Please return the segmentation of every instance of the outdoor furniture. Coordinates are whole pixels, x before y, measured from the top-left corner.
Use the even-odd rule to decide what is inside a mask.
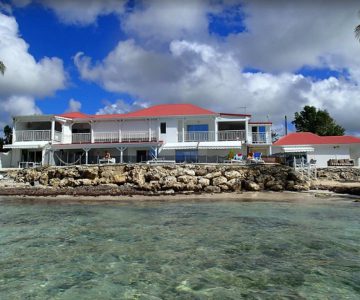
[[[33,168],[40,167],[42,164],[39,162],[19,162],[19,168]]]
[[[99,159],[99,164],[115,164],[116,162],[115,158],[105,159],[105,158],[103,159]]]
[[[265,163],[263,159],[261,158],[262,154],[261,152],[254,152],[253,157],[248,159],[248,161],[251,165],[251,163],[258,164],[263,164]]]
[[[354,160],[350,159],[330,159],[329,161],[328,159],[328,163],[327,161],[328,166],[354,166]]]

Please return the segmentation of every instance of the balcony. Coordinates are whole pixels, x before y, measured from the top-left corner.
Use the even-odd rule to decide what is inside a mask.
[[[154,142],[158,141],[157,136],[154,131],[148,132],[150,131],[133,131],[129,132],[122,132],[121,134],[118,132],[95,132],[93,136],[93,142],[92,140],[91,133],[72,133],[72,143],[75,144],[103,143],[121,143],[144,142]]]
[[[217,132],[213,131],[185,132],[184,134],[184,138],[183,140],[183,135],[182,133],[178,134],[178,141],[180,142],[184,141],[185,142],[190,142],[213,141],[245,141],[246,139],[246,131],[244,130],[229,130],[227,131],[219,131]]]
[[[269,132],[265,132],[261,133],[252,133],[251,136],[251,141],[249,138],[249,142],[252,144],[271,144],[271,133]]]
[[[19,131],[15,132],[16,141],[19,142],[41,141],[51,141],[51,130],[23,130]],[[59,142],[61,142],[62,138],[62,133],[55,130],[54,135],[54,141]]]

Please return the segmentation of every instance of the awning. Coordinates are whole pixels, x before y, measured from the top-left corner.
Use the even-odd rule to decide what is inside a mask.
[[[32,142],[15,142],[14,144],[6,145],[4,145],[3,149],[39,149],[39,150],[43,148],[50,143],[46,142],[40,142],[35,144]]]
[[[187,142],[171,143],[167,143],[163,146],[163,150],[176,150],[195,149],[239,149],[242,147],[242,143],[239,141],[217,141],[219,142],[213,141],[215,142]]]
[[[240,149],[242,146],[242,142],[240,141],[220,141],[216,142],[200,142],[198,148],[201,149]]]
[[[301,153],[314,152],[314,148],[313,147],[305,146],[297,146],[295,147],[282,147],[283,152],[288,153]]]
[[[197,142],[183,142],[179,143],[166,143],[163,147],[162,149],[165,150],[175,150],[192,149],[197,149],[199,143]]]

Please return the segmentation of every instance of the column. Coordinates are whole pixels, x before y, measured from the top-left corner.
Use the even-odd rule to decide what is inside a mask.
[[[15,143],[16,141],[16,123],[15,118],[13,122],[12,137],[12,143]]]
[[[218,141],[218,122],[215,117],[215,141]]]
[[[182,125],[182,142],[186,141],[185,140],[185,118],[183,118]]]
[[[92,121],[90,122],[91,130],[91,143],[94,143],[95,142],[94,135],[94,121]]]
[[[150,118],[148,123],[149,129],[148,128],[149,131],[149,140],[151,143],[151,120]]]
[[[55,120],[52,120],[51,123],[51,141],[53,142],[55,138]]]

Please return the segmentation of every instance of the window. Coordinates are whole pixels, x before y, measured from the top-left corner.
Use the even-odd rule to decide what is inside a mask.
[[[162,123],[160,123],[160,130],[161,134],[166,134],[166,123],[164,122]]]

